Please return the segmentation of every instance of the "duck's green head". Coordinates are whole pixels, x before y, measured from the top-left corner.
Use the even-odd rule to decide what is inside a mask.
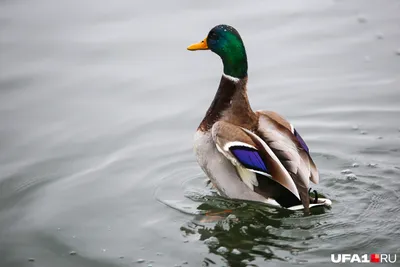
[[[246,51],[242,40],[237,30],[230,26],[221,24],[223,25],[218,25],[213,28],[205,39],[199,43],[194,44],[190,45],[187,49],[192,51],[199,50],[210,50],[220,56],[223,62],[225,74],[237,78],[243,78],[247,76],[247,68],[248,70]]]

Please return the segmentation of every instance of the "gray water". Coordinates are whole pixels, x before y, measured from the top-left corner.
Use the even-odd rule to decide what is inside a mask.
[[[330,253],[400,253],[400,49],[400,2],[395,0],[243,1],[106,1],[2,0],[0,7],[0,266],[60,266],[282,266],[298,264],[319,266],[323,263],[331,263]],[[321,183],[312,187],[333,200],[333,209],[319,211],[309,217],[252,204],[214,198],[192,151],[193,135],[215,93],[221,74],[221,60],[211,52],[187,52],[187,45],[202,40],[213,26],[222,23],[231,24],[239,30],[246,45],[249,62],[249,96],[253,108],[278,111],[293,123],[307,141],[320,172]],[[203,211],[233,209],[229,217],[206,221]]]

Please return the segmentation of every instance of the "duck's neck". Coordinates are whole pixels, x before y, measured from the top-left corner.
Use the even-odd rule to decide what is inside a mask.
[[[214,123],[220,120],[226,121],[236,125],[248,128],[253,128],[255,121],[255,115],[251,108],[248,100],[246,87],[247,83],[247,76],[241,79],[223,74],[216,94],[206,114],[199,127],[199,130],[204,131],[209,131],[212,127]]]
[[[247,77],[247,73],[248,67],[246,52],[245,52],[244,48],[235,53],[229,54],[229,56],[221,56],[221,58],[223,62],[224,70],[224,74],[229,75],[235,77],[239,77],[243,79]]]

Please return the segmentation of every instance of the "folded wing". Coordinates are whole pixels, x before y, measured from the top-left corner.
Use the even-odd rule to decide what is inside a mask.
[[[293,180],[296,186],[305,209],[308,210],[309,202],[308,188],[310,180],[317,184],[319,180],[319,176],[315,165],[310,155],[308,147],[300,135],[293,126],[277,114],[269,111],[257,111],[256,113],[259,119],[259,123],[257,133],[266,143],[272,150],[289,173]]]
[[[214,124],[212,131],[213,139],[217,147],[218,151],[222,153],[236,168],[239,175],[242,180],[250,189],[267,197],[278,192],[268,192],[269,188],[263,185],[274,185],[268,182],[270,180],[279,185],[279,190],[284,190],[283,194],[290,194],[290,198],[300,200],[299,192],[291,176],[268,145],[259,137],[250,131],[235,125],[222,121]]]

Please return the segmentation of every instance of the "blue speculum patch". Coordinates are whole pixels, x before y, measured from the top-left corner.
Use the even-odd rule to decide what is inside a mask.
[[[232,153],[244,167],[251,169],[260,171],[268,173],[267,168],[260,155],[258,151],[258,150],[251,148],[243,146],[233,146],[229,148]]]
[[[294,129],[294,134],[297,139],[299,142],[302,148],[308,153],[309,153],[309,149],[305,142],[297,131],[298,130]]]

